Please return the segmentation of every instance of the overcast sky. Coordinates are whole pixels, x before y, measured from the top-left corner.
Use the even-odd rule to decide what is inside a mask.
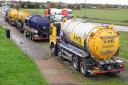
[[[86,0],[86,2],[87,3],[89,3],[100,4],[98,3],[103,4],[117,4],[128,5],[128,0]],[[49,1],[54,2],[59,2],[60,1],[68,3],[84,3],[85,1],[85,0],[19,0],[22,1],[29,1],[36,2],[34,1],[39,2],[45,2]],[[20,1],[18,0],[9,0],[12,1]],[[10,1],[8,0],[7,0],[5,1]],[[0,1],[1,1],[2,0],[0,0]]]

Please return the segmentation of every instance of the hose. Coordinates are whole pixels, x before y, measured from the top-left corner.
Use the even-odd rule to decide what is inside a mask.
[[[43,59],[48,59],[52,57],[53,54],[51,50],[49,51],[49,55]]]

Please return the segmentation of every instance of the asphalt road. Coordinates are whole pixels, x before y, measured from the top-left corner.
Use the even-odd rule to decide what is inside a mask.
[[[34,42],[24,36],[24,34],[19,33],[18,30],[11,26],[9,26],[6,22],[5,23],[3,18],[2,18],[0,18],[0,25],[2,23],[3,25],[3,22],[5,27],[6,25],[6,28],[10,29],[11,35],[11,39],[14,40],[19,47],[22,48],[23,51],[29,56],[33,59],[42,59],[47,56],[48,56],[48,52],[47,52],[49,47],[47,42],[42,43],[40,42],[36,43],[38,42]]]
[[[114,28],[119,31],[124,31],[128,32],[128,26],[121,26],[115,25]]]
[[[115,30],[119,31],[123,31],[128,32],[128,26],[125,26],[113,25]],[[92,21],[92,23],[97,25],[98,26],[99,24],[102,25],[99,23],[93,23]]]

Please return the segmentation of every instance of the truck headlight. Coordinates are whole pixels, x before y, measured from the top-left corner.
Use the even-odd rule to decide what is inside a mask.
[[[33,32],[37,34],[38,32],[38,30],[36,30]]]

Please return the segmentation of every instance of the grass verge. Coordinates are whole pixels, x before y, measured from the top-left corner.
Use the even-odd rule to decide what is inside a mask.
[[[128,59],[128,32],[120,32],[120,56],[123,58]]]
[[[74,10],[73,11],[73,15],[76,16],[80,17],[84,17],[88,20],[92,22],[105,23],[113,24],[124,25],[128,25],[128,18],[127,13],[128,15],[128,9],[121,9],[117,8],[109,9],[97,9],[99,8],[95,9],[90,9],[86,8],[88,9]]]
[[[49,85],[47,81],[43,78],[41,74],[38,70],[36,64],[28,57],[18,48],[17,47],[15,43],[14,43],[10,40],[5,38],[5,36],[4,29],[1,29],[0,27],[0,85]]]
[[[109,9],[105,8],[107,9],[101,9],[95,8],[97,9],[91,9],[87,8],[85,9],[77,10],[73,10],[73,15],[76,16],[87,19],[88,21],[100,23],[117,24],[115,25],[126,25],[127,27],[128,23],[128,18],[127,13],[128,15],[128,9],[113,8]],[[44,9],[19,9],[21,10],[28,11],[32,14],[38,14],[43,15],[44,13]]]

